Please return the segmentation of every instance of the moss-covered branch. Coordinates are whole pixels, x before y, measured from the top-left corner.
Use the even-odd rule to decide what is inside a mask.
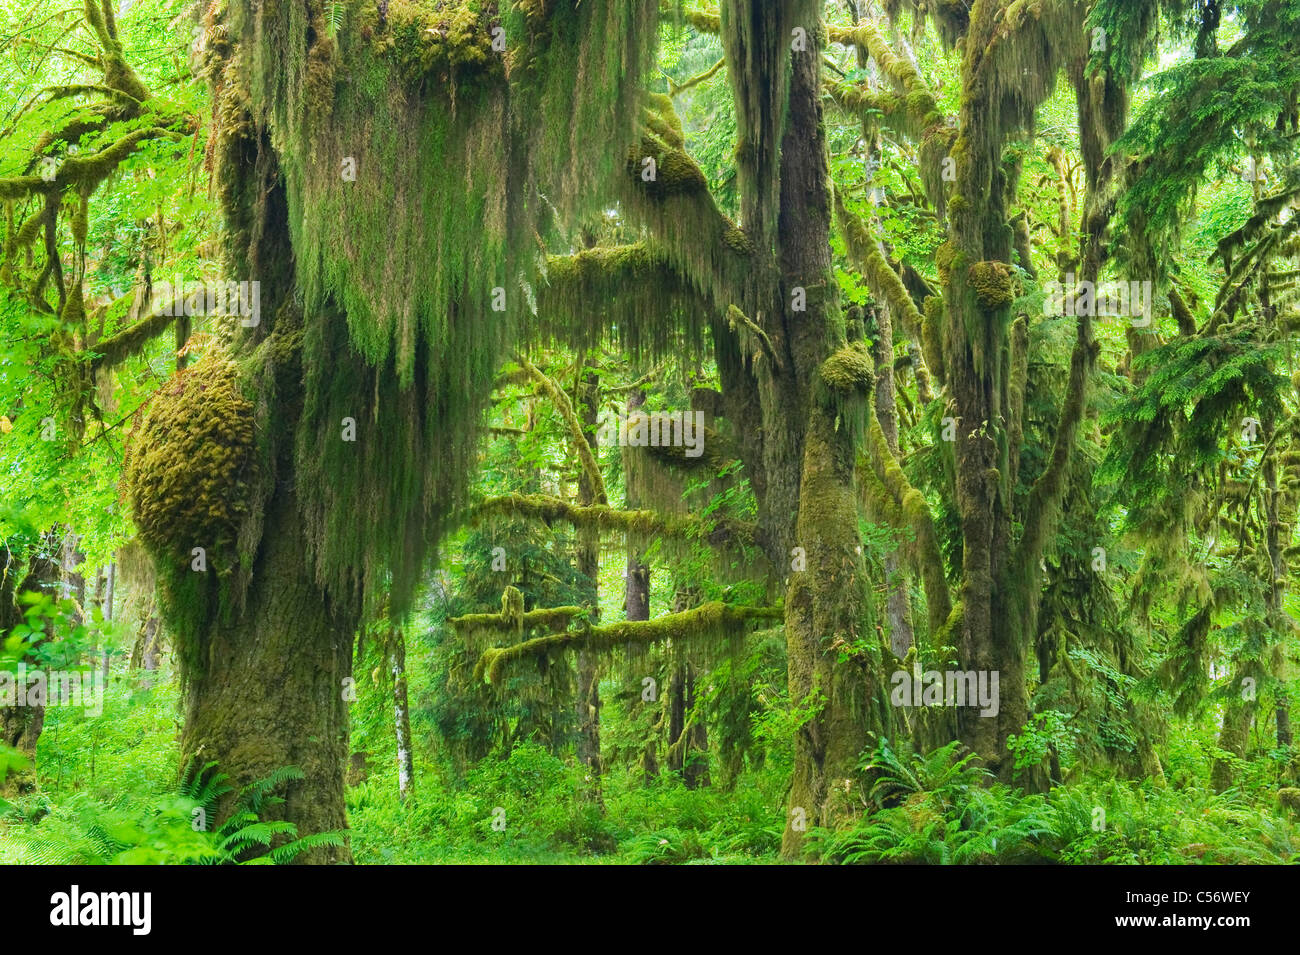
[[[477,523],[487,517],[505,515],[524,517],[549,523],[562,521],[575,527],[618,532],[649,537],[658,536],[685,540],[698,539],[715,546],[734,542],[746,546],[753,546],[755,529],[753,524],[726,519],[711,520],[663,515],[653,510],[621,510],[605,505],[573,505],[559,498],[536,494],[510,494],[484,500],[472,507],[467,516],[470,523]]]
[[[701,83],[705,82],[720,71],[725,65],[725,57],[719,59],[712,67],[680,83],[675,82],[669,77],[670,95],[674,96]]]
[[[946,119],[927,83],[913,64],[895,53],[877,27],[869,21],[863,21],[852,27],[831,27],[830,41],[847,46],[854,45],[867,51],[885,74],[889,76],[905,95],[907,111],[921,129],[944,123]]]
[[[943,119],[932,107],[934,103],[923,96],[910,96],[905,94],[871,90],[862,82],[828,81],[824,83],[824,91],[835,104],[850,114],[862,116],[868,124],[875,125],[877,114],[881,124],[918,139],[922,137],[927,129]]]
[[[176,320],[176,316],[167,313],[174,310],[169,308],[148,315],[130,326],[90,346],[88,350],[96,355],[92,363],[95,368],[104,367],[112,367],[141,351],[150,340],[162,333]]]
[[[781,365],[780,359],[773,346],[770,338],[767,333],[733,304],[728,307],[727,315],[729,327],[735,332],[745,332],[756,342],[762,354],[778,369]]]
[[[580,649],[607,653],[628,645],[647,645],[669,641],[682,641],[702,638],[719,640],[743,635],[754,620],[783,619],[784,611],[782,607],[749,607],[728,605],[718,601],[711,601],[691,610],[667,615],[648,621],[624,621],[595,627],[585,626],[532,639],[508,647],[487,649],[482,655],[475,668],[475,678],[497,684],[509,665],[523,659],[546,655],[553,651]]]
[[[700,336],[710,304],[686,282],[666,253],[645,243],[596,247],[571,254],[547,257],[545,282],[537,289],[536,333],[582,352],[610,339],[636,355],[646,352],[656,356],[670,353],[680,342],[680,331],[691,341]]]
[[[725,312],[734,299],[734,292],[752,278],[754,246],[747,234],[719,209],[702,170],[685,151],[647,129],[638,146],[628,149],[622,196],[627,209],[650,230],[656,248],[690,287],[700,293],[718,313]]]
[[[867,432],[867,445],[874,471],[912,529],[916,540],[922,580],[927,600],[930,633],[935,634],[951,614],[952,603],[931,512],[922,494],[911,485],[889,446],[877,416],[870,414]]]
[[[574,606],[562,606],[525,612],[518,616],[508,613],[475,613],[447,619],[448,624],[459,633],[492,632],[507,634],[535,628],[554,630],[566,628],[572,620],[588,612],[585,608]]]
[[[1051,454],[1046,467],[1031,489],[1024,516],[1024,531],[1017,547],[1015,565],[1024,568],[1038,564],[1049,528],[1055,524],[1065,495],[1067,468],[1074,448],[1076,435],[1085,411],[1088,383],[1097,348],[1091,337],[1091,319],[1083,315],[1079,320],[1078,336],[1071,358],[1069,383],[1059,416]]]
[[[538,384],[559,412],[569,431],[572,444],[592,490],[592,500],[599,505],[608,505],[608,498],[604,481],[590,443],[567,395],[557,383],[521,355],[516,354],[515,359]]]
[[[848,210],[837,190],[835,197],[836,214],[850,259],[862,276],[876,298],[890,307],[894,315],[898,316],[908,334],[914,338],[920,338],[922,317],[898,273],[888,264],[880,250],[879,244],[871,235],[862,220]]]
[[[672,0],[661,0],[660,7],[661,15],[668,20],[675,21],[679,20],[688,24],[698,32],[717,36],[721,31],[721,17],[716,7],[686,7]]]
[[[1195,336],[1197,332],[1197,326],[1195,317],[1183,296],[1176,287],[1171,285],[1167,295],[1170,303],[1173,316],[1178,326],[1180,334],[1189,338]]]

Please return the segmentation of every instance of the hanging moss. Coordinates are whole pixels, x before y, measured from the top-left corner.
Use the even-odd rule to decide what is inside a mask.
[[[601,246],[568,255],[547,257],[545,275],[536,291],[537,303],[536,316],[525,319],[525,327],[533,339],[559,342],[583,353],[609,340],[636,358],[658,358],[675,352],[682,347],[700,347],[708,304],[679,274],[663,252],[643,242],[631,245]]]
[[[341,603],[389,590],[394,613],[407,604],[427,553],[446,527],[451,509],[464,498],[482,412],[505,343],[514,336],[536,295],[539,259],[517,236],[547,233],[556,211],[564,222],[593,210],[602,199],[598,185],[615,177],[642,106],[640,83],[653,57],[657,2],[485,4],[470,0],[435,4],[392,0],[384,17],[373,4],[331,4],[343,22],[330,30],[323,0],[267,3],[231,0],[229,10],[223,41],[214,44],[217,178],[234,249],[253,265],[268,220],[282,218],[290,230],[292,256],[253,280],[292,279],[302,302],[302,401],[296,439],[296,486],[315,577]],[[505,29],[506,53],[492,50],[493,30]],[[358,520],[372,533],[357,535]]]

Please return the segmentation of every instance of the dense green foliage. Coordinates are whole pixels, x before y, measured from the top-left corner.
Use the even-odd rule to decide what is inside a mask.
[[[203,3],[16,0],[0,13],[0,79],[10,91],[0,123],[0,672],[41,669],[104,683],[98,706],[0,704],[0,863],[575,862],[620,863],[1284,863],[1300,861],[1300,757],[1289,726],[1300,687],[1300,369],[1293,342],[1300,327],[1300,2],[1164,0],[723,4],[583,0]],[[1002,671],[1001,716],[890,701],[895,679],[954,671]],[[261,281],[261,317],[159,314],[175,275],[206,282]],[[259,735],[273,736],[281,686],[302,753],[334,747],[347,761],[268,765]],[[327,649],[253,671],[242,651],[278,640]],[[1127,306],[1109,310],[1059,284],[1120,284]],[[257,703],[243,738],[228,700],[243,684]]]

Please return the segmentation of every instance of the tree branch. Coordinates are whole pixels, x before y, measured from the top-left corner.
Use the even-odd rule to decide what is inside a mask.
[[[951,599],[932,515],[923,495],[911,485],[889,446],[877,415],[873,412],[869,415],[867,443],[872,465],[877,476],[911,527],[917,542],[922,581],[926,594],[930,634],[937,633],[951,613]]]
[[[558,384],[517,352],[514,359],[528,372],[550,399],[565,421],[576,454],[591,486],[594,503],[598,505],[608,505],[608,497],[602,475],[582,425],[578,420],[568,396]]]
[[[667,516],[651,510],[619,510],[606,505],[573,505],[559,498],[535,494],[526,495],[510,494],[484,500],[471,507],[467,516],[470,523],[477,523],[490,516],[517,516],[551,523],[560,520],[575,527],[592,528],[646,536],[659,536],[684,540],[698,539],[715,546],[738,544],[747,547],[754,546],[755,526],[746,522],[723,519],[708,521],[692,517]]]
[[[508,666],[522,659],[546,655],[552,651],[577,649],[611,651],[622,645],[647,645],[672,640],[679,641],[701,638],[719,639],[744,635],[751,621],[784,618],[782,607],[749,607],[728,605],[718,601],[711,601],[691,610],[670,614],[648,621],[625,621],[593,627],[587,626],[536,638],[503,648],[492,648],[484,651],[475,668],[475,679],[498,684]]]

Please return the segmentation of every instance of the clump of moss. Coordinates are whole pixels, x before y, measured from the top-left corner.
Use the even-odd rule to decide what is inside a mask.
[[[724,230],[723,241],[728,247],[735,252],[742,255],[751,255],[754,251],[754,246],[745,232],[737,226],[732,226]]]
[[[981,261],[970,266],[967,273],[968,282],[975,293],[982,308],[988,311],[995,311],[1008,306],[1014,301],[1016,293],[1016,284],[1011,267],[1006,263],[995,261]]]
[[[960,266],[962,254],[955,243],[947,241],[938,246],[935,252],[935,264],[942,280],[946,283],[949,275],[954,265]]]
[[[438,10],[429,10],[426,5],[408,0],[391,0],[384,24],[371,25],[376,50],[394,58],[402,75],[411,81],[429,73],[449,77],[451,71],[483,66],[500,61],[491,48],[492,38],[489,21],[471,4],[440,4]]]
[[[671,195],[707,189],[707,180],[701,170],[683,150],[673,148],[657,138],[649,135],[643,138],[639,148],[629,148],[627,155],[627,170],[630,175],[641,176],[646,194],[653,198],[663,198]],[[645,158],[653,158],[655,165],[653,179],[645,179],[644,171],[648,168],[644,162]]]
[[[194,547],[203,547],[210,558],[233,545],[240,521],[247,509],[247,492],[254,445],[253,407],[240,390],[233,362],[210,354],[163,385],[150,403],[149,411],[133,433],[125,473],[126,491],[141,538],[158,556],[173,555],[187,562]]]
[[[875,381],[871,357],[863,343],[857,342],[840,348],[823,362],[821,369],[822,380],[831,388],[839,392],[869,391]]]

